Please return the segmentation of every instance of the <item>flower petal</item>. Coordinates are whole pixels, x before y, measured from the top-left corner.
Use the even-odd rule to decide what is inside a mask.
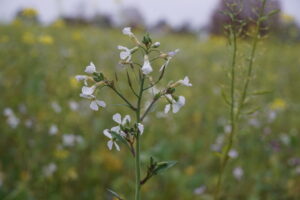
[[[90,74],[94,74],[92,73],[96,72],[96,68],[94,64],[91,62],[89,66],[86,67],[85,72]]]
[[[107,145],[110,151],[111,149],[112,151],[113,143],[115,143],[111,140],[110,139],[107,143]]]
[[[171,107],[170,103],[169,105],[168,103],[165,107],[164,112],[166,115],[168,113]]]
[[[147,55],[145,55],[144,59],[144,63],[142,67],[142,71],[144,75],[145,73],[146,75],[152,72],[153,70],[149,61],[149,59]]]
[[[98,111],[98,106],[96,100],[92,101],[90,104],[90,108],[95,111]]]
[[[123,123],[122,122],[121,119],[121,115],[119,113],[115,113],[117,114],[113,115],[113,120],[119,124]]]
[[[144,130],[144,125],[140,123],[137,124],[138,128],[138,129],[141,135],[143,134]]]
[[[126,115],[122,121],[122,125],[125,125],[128,121],[128,124],[131,120],[131,117],[128,115]]]
[[[112,139],[112,136],[110,132],[109,133],[109,129],[105,129],[103,132],[104,135],[111,139]]]
[[[106,103],[104,101],[96,100],[94,101],[96,102],[98,106],[102,107],[106,107]]]

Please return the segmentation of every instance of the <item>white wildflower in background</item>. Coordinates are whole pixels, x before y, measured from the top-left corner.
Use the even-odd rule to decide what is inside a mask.
[[[241,180],[244,174],[244,172],[242,168],[240,167],[236,167],[235,169],[234,167],[232,174],[233,172],[233,176],[238,180]]]
[[[188,77],[186,76],[184,79],[179,81],[179,83],[185,86],[190,87],[193,85],[191,84]]]
[[[43,173],[45,177],[49,177],[52,176],[57,169],[57,167],[55,163],[51,163],[49,164],[44,167],[43,168]]]
[[[59,113],[63,110],[62,109],[60,105],[56,102],[51,102],[51,106],[54,111],[54,112]]]
[[[237,158],[239,154],[238,153],[235,149],[231,149],[228,153],[228,155],[229,157],[235,159],[233,158]]]
[[[110,139],[107,143],[107,145],[110,151],[111,149],[112,151],[113,145],[114,145],[117,150],[120,151],[120,147],[119,146],[116,142],[114,137],[112,135],[108,129],[105,129],[103,132],[103,134],[109,138]]]
[[[123,34],[126,35],[130,36],[130,37],[134,35],[131,30],[131,27],[125,27],[122,31]]]
[[[78,135],[70,134],[63,134],[62,138],[63,142],[63,145],[67,147],[70,147],[75,145],[76,144],[82,144],[84,141],[82,137]]]
[[[73,111],[77,111],[79,108],[79,104],[75,101],[71,100],[70,102],[69,100],[69,108]]]
[[[56,135],[58,133],[58,129],[57,125],[53,124],[52,124],[49,129],[48,133],[50,134],[48,135]]]
[[[94,62],[90,62],[90,65],[87,66],[85,70],[86,73],[91,74],[95,73],[96,72],[96,68],[94,64],[92,63]]]
[[[20,104],[18,108],[19,108],[19,112],[23,114],[26,114],[27,112],[27,108],[25,104]]]
[[[83,81],[85,86],[87,86],[87,79],[88,81],[89,77],[85,75],[76,75],[75,78],[78,82]]]
[[[144,63],[142,67],[142,70],[143,74],[147,75],[148,74],[152,72],[153,70],[148,57],[146,54],[144,57]]]
[[[3,112],[3,113],[7,118],[7,124],[12,128],[17,128],[18,124],[19,126],[20,121],[18,117],[16,117],[12,109],[10,108],[5,108]]]
[[[194,194],[197,195],[202,195],[206,190],[207,189],[205,185],[203,185],[199,187],[194,189]]]
[[[28,128],[32,128],[33,124],[33,120],[31,119],[27,119],[26,121],[25,119],[24,125]]]

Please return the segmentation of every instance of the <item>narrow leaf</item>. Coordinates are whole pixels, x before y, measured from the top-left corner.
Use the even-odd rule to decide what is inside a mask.
[[[114,191],[110,189],[107,189],[107,191],[115,197],[119,199],[117,200],[123,200],[125,199],[121,198],[119,194],[118,194]]]

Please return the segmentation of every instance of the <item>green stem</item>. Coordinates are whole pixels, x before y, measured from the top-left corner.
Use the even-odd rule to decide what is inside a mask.
[[[235,133],[236,120],[235,115],[235,79],[236,81],[235,75],[236,65],[237,45],[237,38],[236,33],[234,27],[231,31],[233,47],[232,55],[231,72],[231,85],[230,92],[231,96],[230,117],[231,131],[229,137],[229,141],[222,156],[220,164],[220,170],[217,182],[217,184],[214,199],[217,200],[220,198],[220,193],[222,186],[222,180],[225,169],[226,166],[229,158],[228,153],[230,150],[232,146]]]
[[[136,137],[136,150],[135,163],[136,175],[136,179],[135,186],[136,184],[135,191],[135,200],[140,200],[140,191],[141,187],[140,180],[141,182],[140,167],[140,136],[139,132],[137,132]],[[143,89],[144,85],[145,77],[146,76],[142,75],[140,87],[140,91],[139,92],[137,105],[136,114],[136,120],[138,124],[141,120],[140,112],[141,110],[141,102],[143,94]]]
[[[138,109],[134,107],[121,93],[113,86],[108,86],[122,99],[123,99],[132,110],[135,111]]]

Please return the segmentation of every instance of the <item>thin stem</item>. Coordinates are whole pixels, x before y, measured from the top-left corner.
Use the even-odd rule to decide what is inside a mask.
[[[134,107],[121,93],[113,86],[109,86],[120,98],[124,100],[131,109],[135,111],[138,109]]]
[[[244,106],[248,91],[248,88],[251,80],[253,68],[253,64],[256,50],[257,48],[257,44],[259,40],[259,34],[261,24],[261,20],[259,19],[257,23],[255,34],[254,38],[252,42],[252,48],[249,60],[248,68],[247,72],[247,76],[242,92],[242,94],[237,111],[237,119],[238,119],[242,110]],[[264,0],[259,15],[261,18],[263,15],[266,3],[266,0]]]
[[[136,179],[135,186],[136,184],[135,191],[135,200],[140,200],[140,192],[141,186],[140,181],[141,177],[140,172],[140,136],[139,132],[137,132],[136,137],[136,150],[135,163],[136,175]],[[136,112],[136,120],[138,124],[141,120],[140,114],[141,108],[141,102],[143,94],[143,89],[145,80],[145,76],[143,75],[142,74],[140,85],[140,89],[138,97],[137,107]]]
[[[141,121],[145,120],[144,119],[147,115],[155,103],[159,100],[160,96],[159,97],[155,97],[150,104],[143,115],[142,114]]]
[[[222,156],[220,164],[220,170],[217,182],[216,190],[214,199],[217,200],[220,198],[220,192],[222,185],[222,180],[225,168],[227,164],[227,162],[229,158],[228,153],[230,150],[232,146],[235,133],[236,120],[235,115],[235,79],[236,81],[235,75],[236,65],[237,45],[237,36],[234,28],[232,28],[231,33],[232,37],[233,49],[232,53],[231,74],[231,85],[230,90],[231,98],[230,113],[230,117],[231,131],[229,135],[229,141]]]

